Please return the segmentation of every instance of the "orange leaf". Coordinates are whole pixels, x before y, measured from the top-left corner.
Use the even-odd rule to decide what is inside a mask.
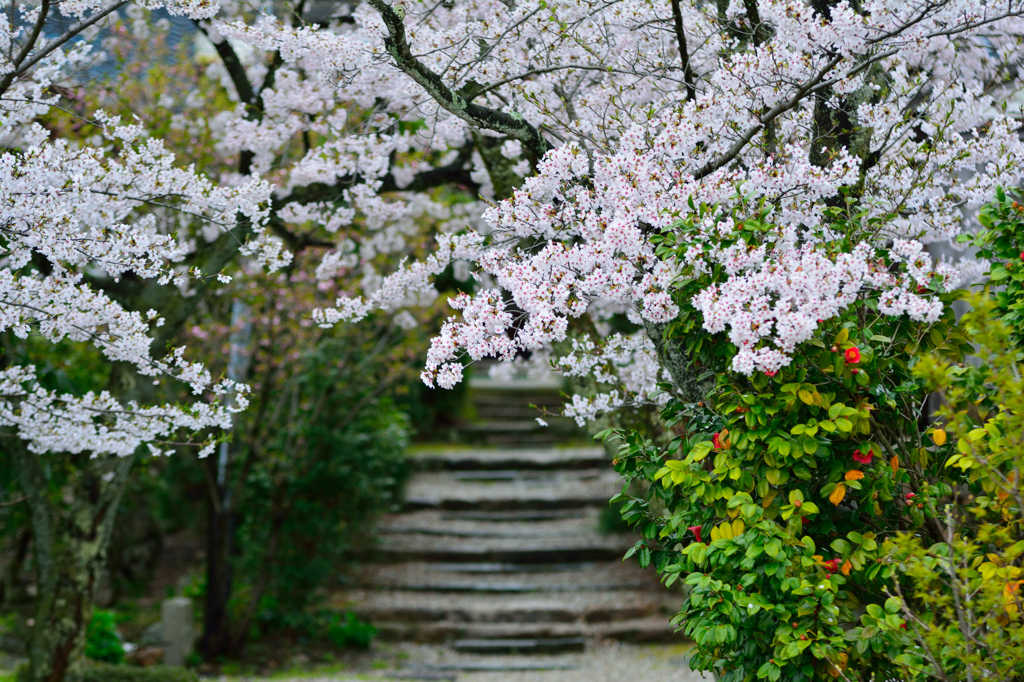
[[[899,467],[899,461],[898,456],[894,455],[890,461],[890,465],[892,469],[894,475],[896,475],[898,471]]]
[[[841,567],[840,571],[844,576],[848,576],[850,574],[852,566],[851,562],[848,560],[846,560]]]
[[[859,480],[864,478],[864,473],[859,470],[851,470],[846,472],[845,476],[845,480],[849,481],[852,480]]]
[[[846,486],[840,483],[833,491],[829,496],[829,500],[833,505],[837,505],[844,499],[846,491]]]

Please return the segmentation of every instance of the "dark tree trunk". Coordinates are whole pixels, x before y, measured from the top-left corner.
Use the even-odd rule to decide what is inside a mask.
[[[61,682],[81,664],[86,629],[91,619],[95,592],[106,565],[106,553],[118,505],[135,457],[90,457],[86,455],[39,455],[29,452],[20,440],[8,437],[4,445],[11,452],[19,484],[27,497],[38,586],[33,629],[28,648],[29,664],[28,679],[34,682]]]
[[[223,484],[217,484],[217,465],[213,456],[202,462],[211,483],[211,494],[208,505],[207,530],[207,578],[204,620],[204,630],[200,645],[200,651],[206,660],[230,653],[232,641],[228,609],[232,586],[231,563],[235,526],[233,512],[224,508]]]

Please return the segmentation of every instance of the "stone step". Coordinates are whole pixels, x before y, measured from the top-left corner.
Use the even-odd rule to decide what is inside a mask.
[[[454,572],[462,574],[483,574],[487,575],[502,574],[541,573],[577,572],[591,568],[599,564],[592,562],[549,563],[526,564],[487,562],[474,563],[469,561],[462,563],[434,563],[422,564],[425,570],[441,572]]]
[[[442,510],[439,517],[443,520],[459,520],[495,522],[499,523],[529,521],[544,521],[577,517],[582,513],[587,512],[576,509],[549,509],[547,510],[514,510],[504,511]]]
[[[496,482],[500,481],[515,482],[547,481],[553,473],[548,470],[515,469],[511,470],[485,470],[456,471],[451,474],[454,479],[461,482]],[[558,474],[563,478],[570,478],[580,480],[599,478],[606,469],[591,468],[570,471],[559,471]]]
[[[529,594],[462,594],[414,593],[404,590],[377,591],[371,590],[352,590],[332,596],[332,603],[344,606],[370,622],[385,622],[471,624],[515,624],[560,623],[590,624],[641,619],[659,615],[667,619],[676,611],[681,600],[667,590],[659,592],[649,590],[595,591],[552,594],[541,596]]]
[[[384,531],[379,534],[379,544],[371,554],[382,561],[390,562],[407,561],[530,563],[562,563],[619,559],[636,542],[632,535],[616,535],[582,534],[570,537],[508,538],[471,538],[443,535],[411,534],[391,535]]]
[[[414,590],[412,591],[521,593],[534,592],[565,592],[595,590],[652,590],[657,594],[664,594],[665,590],[653,571],[643,571],[630,564],[617,560],[602,562],[577,562],[560,564],[482,563],[473,562],[455,563],[410,562],[385,565],[376,564],[365,566],[355,577],[355,583],[363,588]]]
[[[509,521],[500,523],[462,518],[452,518],[445,513],[435,509],[402,514],[393,514],[382,518],[378,524],[379,531],[394,535],[412,534],[435,535],[449,535],[455,537],[498,538],[522,538],[567,537],[592,534],[599,528],[599,516],[596,510],[578,510],[571,515],[550,519],[536,519],[525,521]]]
[[[610,459],[601,447],[556,447],[490,448],[468,447],[422,447],[411,450],[409,454],[420,468],[428,470],[513,470],[591,469],[595,468],[610,469]]]
[[[684,643],[687,639],[675,632],[667,617],[659,616],[642,619],[589,624],[541,623],[513,624],[477,624],[442,622],[423,623],[411,622],[391,622],[379,621],[374,623],[382,640],[440,644],[453,642],[460,639],[542,639],[579,637],[603,639],[638,644],[667,643]]]
[[[514,639],[468,639],[456,640],[451,647],[458,653],[491,654],[555,654],[569,652],[582,652],[585,648],[586,639],[582,637],[568,637],[564,638]]]
[[[583,478],[564,472],[552,472],[552,476],[527,480],[487,482],[458,480],[449,472],[425,472],[414,475],[407,485],[404,511],[409,512],[428,509],[452,511],[505,511],[571,509],[606,506],[611,496],[615,494],[619,479],[614,470],[605,470],[599,476]]]
[[[512,660],[487,660],[455,661],[445,664],[419,665],[415,667],[427,674],[451,674],[459,672],[489,672],[493,673],[510,672],[514,673],[535,672],[554,670],[579,670],[579,664],[565,661],[553,660],[549,662],[531,661],[525,661],[517,658]],[[440,677],[436,678],[422,677],[406,679],[456,679],[453,677]]]

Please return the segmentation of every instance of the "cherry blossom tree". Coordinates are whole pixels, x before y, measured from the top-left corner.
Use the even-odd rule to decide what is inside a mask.
[[[703,393],[677,343],[665,345],[664,332],[680,312],[672,283],[721,265],[730,279],[687,300],[701,313],[708,331],[727,330],[735,351],[729,370],[774,372],[789,363],[789,353],[865,288],[884,289],[883,312],[924,322],[936,320],[942,306],[935,297],[983,268],[973,261],[936,261],[923,251],[923,244],[956,242],[965,213],[991,197],[996,186],[1016,184],[1020,174],[1019,112],[1011,105],[1019,91],[1020,3],[900,2],[756,2],[643,4],[545,3],[465,7],[374,2],[353,12],[354,23],[384,32],[388,63],[416,83],[428,131],[458,129],[501,141],[502,155],[535,163],[536,172],[482,214],[483,227],[441,244],[434,259],[402,268],[364,298],[343,298],[320,318],[326,323],[355,318],[374,306],[391,307],[406,293],[428,287],[429,276],[455,258],[474,261],[481,291],[451,301],[463,316],[447,322],[429,352],[423,381],[448,387],[461,379],[461,361],[493,356],[507,362],[526,351],[544,358],[570,337],[571,322],[587,316],[597,325],[553,361],[569,375],[596,374],[609,390],[596,396],[575,396],[566,413],[582,420],[630,402],[655,399],[658,381],[669,379],[677,395],[696,401]],[[702,206],[767,206],[777,226],[758,249],[717,247],[734,226],[711,218],[702,229],[681,234],[673,226]],[[840,215],[862,223],[841,254],[829,254],[819,245],[838,236],[829,225]],[[603,322],[620,313],[644,329],[636,335],[602,334]],[[659,258],[657,245],[668,237],[687,244],[684,258]],[[364,68],[349,71],[343,84],[356,83]],[[889,248],[881,262],[875,247]],[[511,170],[529,175],[525,163]]]
[[[242,261],[280,269],[301,249],[324,251],[315,275],[344,291],[334,304],[314,313],[320,325],[357,321],[376,309],[414,326],[418,307],[436,298],[435,278],[450,271],[466,285],[425,359],[424,382],[451,388],[467,360],[529,358],[603,385],[598,394],[574,396],[565,413],[582,422],[625,405],[664,401],[660,383],[681,399],[697,402],[707,387],[673,328],[682,305],[698,310],[707,331],[725,331],[734,350],[723,372],[774,372],[790,363],[791,352],[865,288],[883,291],[882,313],[927,322],[942,312],[935,296],[978,271],[976,265],[933,260],[921,245],[956,240],[968,211],[1019,178],[1024,154],[1017,131],[1023,2],[972,0],[739,0],[723,1],[471,0],[337,2],[324,9],[301,2],[262,7],[197,0],[162,5],[169,13],[192,18],[217,55],[206,67],[211,93],[166,93],[169,127],[95,111],[75,111],[96,134],[72,139],[39,125],[85,85],[97,60],[150,30],[146,3],[41,0],[38,4],[7,4],[0,30],[0,119],[7,149],[0,163],[5,259],[0,275],[0,331],[92,344],[111,366],[110,390],[80,396],[60,395],[39,385],[32,367],[7,363],[0,371],[0,424],[10,433],[37,540],[61,526],[79,543],[38,561],[43,586],[31,659],[35,678],[59,680],[75,659],[118,496],[135,455],[166,452],[184,435],[208,452],[233,411],[244,408],[245,387],[216,379],[181,346],[165,353],[205,295],[226,283]],[[721,246],[735,206],[772,212],[772,228],[756,250]],[[41,459],[58,452],[74,457],[75,481],[61,522],[39,493],[49,485]],[[170,151],[168,128],[214,139],[212,157],[197,166],[186,145]],[[727,280],[682,299],[678,282],[712,268],[725,268]],[[196,396],[186,405],[155,400],[153,381],[183,382]],[[707,213],[697,229],[680,229],[680,219]],[[84,511],[94,521],[81,533],[70,520]],[[227,105],[195,104],[214,93]],[[857,227],[837,234],[838,217]]]

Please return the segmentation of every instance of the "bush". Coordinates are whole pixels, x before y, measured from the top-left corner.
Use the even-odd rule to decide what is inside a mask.
[[[930,292],[945,304],[943,316],[931,325],[879,313],[879,295],[870,288],[862,290],[853,304],[819,326],[814,337],[796,348],[791,364],[776,371],[748,376],[726,370],[738,349],[720,335],[707,332],[690,301],[697,292],[729,277],[723,266],[693,273],[684,267],[673,295],[682,311],[664,337],[685,350],[691,364],[683,370],[705,386],[706,400],[692,404],[673,398],[662,411],[663,422],[678,435],[666,449],[635,432],[608,429],[601,437],[622,439],[616,468],[627,484],[613,502],[622,502],[622,516],[644,536],[630,552],[644,566],[654,564],[668,586],[683,581],[689,588],[676,622],[696,644],[691,666],[716,672],[724,682],[829,679],[905,679],[912,673],[904,656],[913,646],[889,600],[896,581],[907,582],[890,538],[903,531],[929,544],[943,541],[935,510],[953,501],[958,487],[977,483],[959,470],[944,465],[954,445],[920,427],[921,409],[931,390],[926,380],[916,368],[926,356],[957,369],[971,348],[949,305],[962,294],[942,293],[939,280]],[[710,223],[735,221],[716,248],[754,250],[781,233],[766,211],[729,215],[707,206],[662,236],[658,255],[687,263],[673,236],[707,229]],[[887,217],[843,216],[836,210],[830,232],[818,245],[831,258],[849,252],[848,236],[884,229]],[[879,248],[874,255],[879,270],[896,270],[889,251]]]
[[[346,612],[345,614],[333,613],[328,616],[326,632],[327,638],[331,643],[340,648],[346,648],[350,647],[364,649],[368,649],[377,631],[371,624],[361,621],[351,612]]]
[[[90,659],[116,664],[122,663],[124,659],[124,651],[118,630],[115,615],[112,611],[104,610],[95,610],[88,627],[86,635],[85,656]]]
[[[1024,624],[1021,586],[1024,582],[1024,501],[1018,477],[1024,469],[1024,391],[1019,352],[1011,342],[1010,330],[995,316],[996,309],[990,300],[976,296],[971,302],[975,309],[964,317],[975,341],[980,365],[960,368],[931,358],[923,358],[915,370],[937,391],[942,391],[947,402],[940,411],[945,427],[934,432],[933,439],[956,444],[944,465],[967,479],[957,503],[951,503],[929,486],[922,486],[920,499],[944,540],[936,543],[922,534],[900,533],[889,548],[890,560],[902,566],[903,579],[894,582],[883,613],[876,611],[865,616],[865,627],[854,632],[871,635],[875,630],[904,641],[905,651],[897,658],[910,672],[905,679],[974,679],[1019,680],[1024,673]]]

